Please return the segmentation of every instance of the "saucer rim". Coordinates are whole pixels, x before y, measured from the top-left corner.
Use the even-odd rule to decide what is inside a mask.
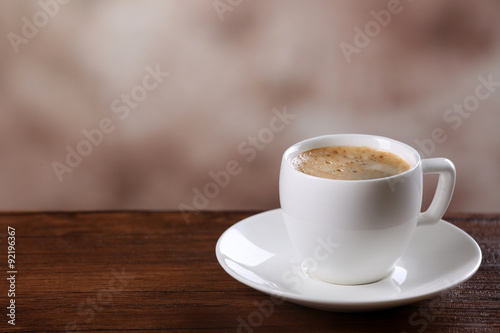
[[[377,310],[396,307],[420,301],[441,294],[454,288],[470,279],[478,270],[481,265],[482,259],[482,252],[478,244],[473,237],[460,228],[442,219],[437,224],[417,226],[417,228],[431,228],[440,224],[444,224],[458,232],[474,246],[476,262],[473,268],[466,274],[460,276],[460,278],[444,287],[435,287],[427,292],[412,296],[382,300],[378,299],[374,300],[362,300],[342,301],[318,299],[312,296],[305,294],[291,294],[290,292],[282,291],[264,287],[248,279],[237,273],[224,262],[225,255],[220,252],[220,243],[228,231],[241,224],[248,223],[247,220],[258,218],[260,215],[273,214],[281,210],[281,208],[277,208],[258,213],[245,218],[232,225],[224,231],[218,239],[215,248],[216,256],[219,263],[226,273],[239,282],[245,285],[268,295],[281,298],[287,301],[312,308],[330,311],[345,312],[359,312]],[[340,287],[367,287],[369,284],[363,285],[337,285]],[[322,283],[328,284],[326,281]]]

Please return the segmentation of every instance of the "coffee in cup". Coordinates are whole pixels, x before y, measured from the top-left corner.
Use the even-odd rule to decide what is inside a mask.
[[[380,150],[365,146],[330,146],[310,150],[299,154],[291,162],[292,166],[297,170],[312,176],[341,180],[360,180],[384,178],[396,175],[405,172],[411,168],[410,164],[397,155],[387,151]]]

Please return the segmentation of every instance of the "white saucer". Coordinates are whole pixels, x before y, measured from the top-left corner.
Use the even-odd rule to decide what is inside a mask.
[[[454,287],[470,278],[479,268],[482,256],[479,246],[468,234],[451,224],[442,220],[435,225],[417,227],[414,237],[406,253],[398,263],[393,273],[385,279],[371,284],[352,286],[335,285],[311,278],[300,269],[300,258],[295,253],[289,240],[280,208],[249,217],[232,226],[221,235],[216,246],[217,259],[226,272],[240,282],[264,293],[285,299],[291,302],[318,309],[343,312],[352,312],[376,310],[404,305],[437,295]]]

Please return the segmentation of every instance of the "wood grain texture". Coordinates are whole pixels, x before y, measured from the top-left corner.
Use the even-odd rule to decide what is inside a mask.
[[[205,212],[192,215],[188,225],[179,212],[93,212],[85,213],[0,213],[0,282],[0,305],[3,310],[0,320],[0,331],[64,332],[69,331],[111,332],[119,331],[170,332],[186,332],[199,330],[205,332],[308,332],[321,331],[346,332],[500,332],[500,215],[455,215],[445,218],[468,233],[480,244],[483,254],[483,262],[478,272],[467,282],[437,297],[399,308],[368,313],[344,314],[314,310],[290,303],[275,304],[270,315],[258,317],[254,303],[268,301],[270,297],[233,280],[219,265],[215,256],[215,245],[218,238],[228,227],[255,212]],[[7,226],[15,227],[16,233],[16,327],[7,324],[6,308],[9,302],[7,276]],[[237,330],[242,320],[255,324]]]

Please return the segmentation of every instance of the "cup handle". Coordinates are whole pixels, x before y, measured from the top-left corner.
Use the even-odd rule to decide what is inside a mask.
[[[425,212],[421,212],[418,219],[418,225],[427,225],[437,223],[442,217],[446,211],[451,200],[455,185],[456,171],[454,164],[449,160],[445,158],[431,158],[429,159],[425,159],[421,161],[423,174],[439,174],[439,179],[434,197],[429,207]]]

